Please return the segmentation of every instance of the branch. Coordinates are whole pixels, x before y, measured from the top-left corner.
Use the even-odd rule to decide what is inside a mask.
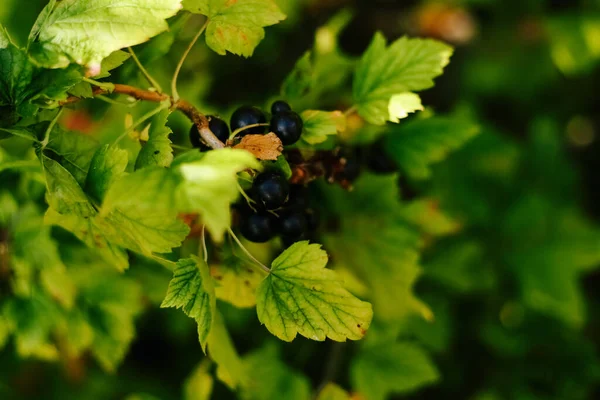
[[[187,116],[197,127],[203,141],[210,147],[214,149],[219,149],[226,146],[212,133],[209,127],[209,120],[190,103],[184,100],[180,100],[174,103],[173,98],[168,95],[146,90],[140,89],[132,86],[120,84],[114,84],[114,88],[113,93],[121,94],[130,96],[138,100],[141,100],[160,103],[169,100],[173,105],[173,109],[179,110]],[[73,104],[83,99],[75,96],[70,96],[65,100],[58,103],[62,106]],[[109,94],[108,90],[98,87],[94,87],[93,91],[93,95],[98,95]]]

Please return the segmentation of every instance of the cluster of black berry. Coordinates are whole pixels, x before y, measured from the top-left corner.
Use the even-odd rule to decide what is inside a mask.
[[[285,178],[278,171],[268,171],[256,176],[249,194],[254,201],[252,210],[249,206],[241,207],[240,231],[245,238],[254,242],[266,242],[279,234],[285,246],[297,241],[309,238],[310,234],[318,228],[318,219],[316,213],[309,206],[307,188],[301,185],[290,185]]]
[[[215,116],[206,116],[209,120],[209,128],[213,133],[221,142],[225,143],[229,138],[231,131],[241,130],[237,136],[242,137],[248,134],[264,134],[266,130],[266,115],[262,110],[254,106],[241,106],[232,114],[229,125],[223,120]],[[274,132],[280,139],[284,145],[290,145],[295,143],[299,140],[302,133],[303,126],[303,122],[301,118],[297,113],[292,111],[290,105],[283,101],[277,101],[272,104],[271,111],[270,132]],[[196,125],[192,125],[189,135],[192,145],[202,151],[206,151],[211,149],[203,143]]]

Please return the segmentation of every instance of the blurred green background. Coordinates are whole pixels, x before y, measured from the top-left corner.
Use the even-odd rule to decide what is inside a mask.
[[[461,234],[440,239],[424,253],[425,274],[418,282],[418,294],[435,310],[436,323],[416,322],[410,333],[432,351],[443,378],[440,383],[399,399],[600,399],[600,364],[596,350],[600,342],[600,275],[589,262],[598,252],[599,241],[589,233],[600,219],[600,111],[597,98],[600,87],[600,0],[458,0],[454,1],[334,0],[277,0],[289,18],[281,24],[267,29],[267,35],[251,59],[213,54],[202,43],[195,48],[180,77],[180,94],[208,110],[226,112],[241,103],[263,104],[278,94],[280,85],[300,56],[312,46],[316,29],[344,7],[353,10],[354,18],[341,35],[341,47],[348,55],[360,55],[377,29],[391,39],[405,35],[435,37],[457,46],[449,66],[434,88],[423,93],[423,103],[436,112],[468,115],[480,122],[484,132],[435,170],[431,181],[403,182],[401,189],[435,198],[442,208],[465,220]],[[18,359],[11,345],[0,352],[0,399],[123,399],[133,393],[147,393],[160,399],[182,399],[184,382],[203,357],[193,322],[180,313],[150,308],[137,319],[138,336],[116,375],[107,374],[86,358],[60,364]],[[176,19],[170,34],[139,49],[140,59],[166,83],[174,65],[202,21]],[[291,344],[279,344],[284,360],[318,385],[324,372],[322,358],[338,345],[298,339]],[[1,0],[0,21],[18,43],[23,44],[45,0]],[[227,323],[241,354],[273,340],[259,325],[253,310],[241,311],[225,305]],[[161,300],[169,273],[141,274],[132,269],[131,276],[150,288],[148,305]],[[90,116],[75,114],[68,123],[79,130],[99,123],[107,105],[95,102]],[[557,302],[538,295],[537,281],[526,274],[547,274],[545,285],[556,293]],[[171,121],[178,141],[185,141],[187,126],[183,120]],[[228,399],[233,395],[220,383],[216,383],[213,399]],[[347,386],[348,366],[343,362],[335,380]],[[131,75],[134,67],[130,61],[113,78]],[[156,48],[169,45],[174,43],[166,57],[155,57]],[[345,359],[351,359],[353,349],[343,344]]]

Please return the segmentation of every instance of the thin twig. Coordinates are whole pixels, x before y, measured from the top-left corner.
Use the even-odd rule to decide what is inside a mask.
[[[241,242],[230,228],[228,228],[228,232],[230,235],[246,255],[259,266],[261,267],[262,271],[266,272],[268,274],[272,271],[258,260],[245,248]]]
[[[236,181],[237,186],[238,190],[240,193],[245,199],[247,203],[252,210],[256,212],[257,211],[253,205],[251,204],[255,203],[255,201],[249,197],[239,183],[239,182]]]
[[[137,105],[138,99],[133,102],[129,102],[129,103],[117,101],[103,95],[96,95],[95,98],[110,104],[131,108],[135,107]]]
[[[57,123],[64,109],[65,108],[60,108],[59,110],[53,119],[50,123],[46,131],[45,130],[45,135],[43,140],[41,143],[41,147],[43,151],[49,142],[51,132]]]
[[[346,117],[356,112],[357,111],[357,107],[355,106],[351,106],[351,107],[344,111],[343,113]]]
[[[237,129],[230,134],[229,139],[231,139],[237,136],[239,133],[251,128],[258,127],[268,126],[271,124],[267,123],[257,123],[255,124],[250,124]]]
[[[137,127],[163,110],[169,107],[169,103],[163,103],[158,107],[150,111],[141,117],[125,130],[114,142],[115,145],[119,143],[122,139],[130,133],[134,131]]]
[[[169,96],[165,94],[140,89],[132,86],[120,84],[114,84],[114,89],[110,92],[130,96],[138,100],[141,100],[159,103],[168,100],[172,103],[172,108],[180,111],[186,115],[197,127],[203,141],[210,147],[214,149],[224,148],[225,146],[212,132],[209,127],[209,122],[205,115],[201,113],[190,103],[184,100],[180,100],[176,102]],[[71,96],[58,104],[62,106],[75,103],[83,99],[75,96]],[[93,88],[93,95],[101,95],[111,93],[104,88],[98,87]]]
[[[128,50],[138,67],[150,84],[153,87],[159,92],[157,93],[162,93],[162,89],[160,85],[158,83],[149,73],[141,63],[131,47],[128,47]]]
[[[188,47],[184,53],[177,66],[174,74],[172,79],[171,88],[172,95],[175,102],[179,101],[180,97],[177,91],[177,82],[179,74],[184,63],[191,50],[208,25],[209,20],[207,19],[191,42]]]
[[[207,262],[208,264],[208,252],[206,243],[205,226],[204,224],[202,227],[200,242],[201,241],[203,252],[203,258],[206,264]]]

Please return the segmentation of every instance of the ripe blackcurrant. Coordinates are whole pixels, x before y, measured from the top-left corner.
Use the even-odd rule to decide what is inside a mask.
[[[266,172],[257,176],[253,182],[252,193],[255,201],[269,210],[280,208],[286,201],[289,194],[289,185],[286,179],[280,174],[276,172]]]
[[[266,118],[264,113],[259,108],[252,106],[242,106],[236,110],[231,117],[230,122],[230,126],[232,131],[245,127],[245,126],[262,123],[266,123]],[[239,137],[249,134],[261,134],[265,132],[265,126],[259,126],[246,129],[239,133]]]
[[[373,172],[380,174],[386,174],[393,173],[397,171],[397,165],[395,161],[391,158],[385,150],[385,147],[383,141],[379,141],[374,143],[367,149],[366,154],[366,163],[369,169]]]
[[[227,123],[221,119],[217,117],[213,116],[206,116],[209,120],[209,127],[212,132],[220,141],[224,143],[228,140],[230,132]],[[200,134],[195,124],[194,123],[190,129],[190,134],[189,132],[190,141],[193,147],[198,148],[202,151],[210,150],[210,147],[206,146],[201,140]]]
[[[272,115],[278,114],[278,113],[286,111],[291,111],[291,108],[289,104],[284,101],[280,100],[278,100],[273,103],[271,107],[271,111]]]
[[[270,126],[270,130],[276,134],[281,140],[284,145],[290,145],[298,141],[301,135],[303,127],[303,121],[297,113],[290,111],[283,111],[272,116]]]
[[[307,222],[305,214],[301,211],[291,210],[280,214],[279,223],[279,231],[282,236],[286,236],[291,238],[300,237],[307,231]]]
[[[315,210],[311,209],[307,209],[305,212],[305,216],[307,224],[307,229],[310,231],[316,231],[319,225],[319,215]]]
[[[254,242],[263,243],[271,239],[275,234],[276,223],[273,215],[267,212],[263,212],[259,213],[253,213],[243,216],[240,226],[240,231],[243,236],[250,241]]]
[[[289,196],[288,200],[286,204],[286,208],[292,208],[302,210],[308,207],[309,202],[308,199],[308,192],[306,187],[302,185],[291,185],[290,188]]]

